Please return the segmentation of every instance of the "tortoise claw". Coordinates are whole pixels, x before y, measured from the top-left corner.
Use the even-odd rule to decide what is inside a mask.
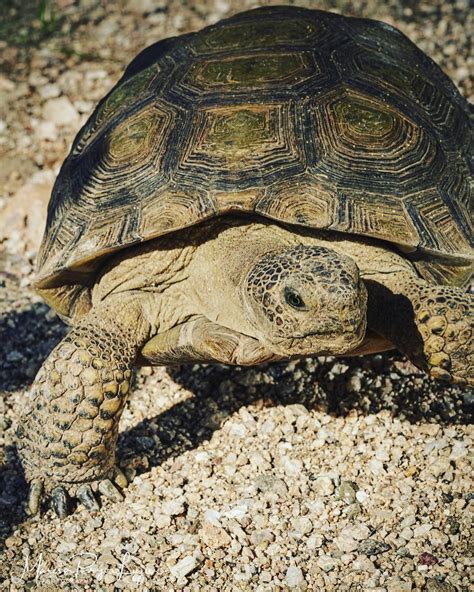
[[[42,477],[31,479],[27,503],[27,510],[29,515],[33,516],[39,513],[42,499],[47,498],[51,500],[50,505],[61,520],[70,514],[75,507],[75,502],[79,501],[89,512],[96,512],[100,510],[100,494],[113,502],[120,502],[124,500],[122,490],[128,485],[129,481],[122,470],[115,465],[107,474],[108,478],[75,484],[67,483],[59,484],[46,482]]]
[[[87,483],[79,487],[77,491],[77,496],[80,502],[90,511],[99,511],[100,507],[94,495],[91,485]]]
[[[112,501],[117,502],[123,501],[124,497],[122,494],[112,482],[110,479],[105,479],[100,482],[98,486],[99,492]]]
[[[126,488],[129,482],[127,478],[123,472],[119,467],[115,466],[113,470],[114,476],[114,482],[122,489]]]
[[[31,484],[28,497],[28,508],[30,515],[35,515],[38,513],[43,492],[44,488],[43,480],[39,479],[34,479]]]
[[[57,486],[52,490],[51,495],[52,502],[53,508],[59,518],[65,518],[70,513],[69,502],[69,497],[64,487],[62,486]]]

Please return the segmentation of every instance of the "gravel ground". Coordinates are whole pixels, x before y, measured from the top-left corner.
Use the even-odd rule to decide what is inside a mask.
[[[431,382],[398,354],[349,359],[320,358],[253,369],[213,366],[143,369],[123,416],[118,459],[135,477],[121,504],[104,503],[100,513],[90,515],[83,509],[61,522],[50,511],[31,519],[23,512],[26,490],[12,441],[25,392],[42,362],[67,329],[29,288],[51,185],[74,135],[97,100],[113,85],[125,65],[140,49],[158,39],[196,29],[238,11],[258,5],[254,2],[137,0],[106,2],[58,0],[57,22],[28,21],[28,2],[16,15],[12,10],[0,29],[0,539],[0,590],[234,590],[407,591],[450,592],[471,590],[473,474],[470,454],[473,392]],[[471,41],[472,21],[467,0],[429,2],[372,0],[349,2],[301,2],[297,4],[381,19],[399,27],[442,66],[468,98],[473,96]]]

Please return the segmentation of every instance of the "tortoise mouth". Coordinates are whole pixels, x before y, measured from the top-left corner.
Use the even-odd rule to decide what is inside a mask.
[[[345,331],[321,331],[309,333],[305,335],[292,335],[292,336],[265,343],[266,346],[277,355],[287,357],[298,357],[322,355],[341,355],[350,353],[360,347],[364,341],[366,336],[366,319],[364,315],[355,327]]]

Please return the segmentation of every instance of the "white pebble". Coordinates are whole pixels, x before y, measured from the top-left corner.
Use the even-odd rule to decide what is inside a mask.
[[[58,125],[74,125],[78,122],[79,116],[77,111],[72,104],[68,97],[62,95],[61,97],[49,99],[43,104],[43,118],[47,121],[51,121]]]
[[[283,457],[281,462],[283,469],[287,475],[292,476],[296,476],[300,474],[302,470],[303,466],[302,461],[295,459],[291,459],[287,457]]]
[[[184,511],[184,506],[182,497],[177,499],[166,502],[162,505],[162,512],[166,515],[172,516],[182,514]]]
[[[35,133],[38,138],[52,141],[57,139],[58,135],[56,124],[52,121],[42,121],[38,123],[35,129]]]
[[[456,440],[454,443],[450,456],[450,460],[456,461],[462,458],[468,454],[468,449],[464,441]]]
[[[221,526],[220,520],[221,514],[218,510],[212,509],[206,509],[203,517],[205,522],[212,524],[216,526]]]
[[[335,565],[336,567],[337,560],[329,555],[323,554],[318,558],[317,563],[317,564],[323,571],[328,572],[334,569]]]
[[[334,485],[330,477],[326,476],[320,476],[314,481],[313,485],[313,489],[318,495],[323,496],[329,496],[333,494],[335,489]]]
[[[287,571],[285,577],[285,581],[289,587],[295,587],[300,585],[304,582],[304,578],[303,573],[301,569],[294,566],[290,566]]]
[[[431,529],[432,528],[430,524],[423,524],[413,529],[413,536],[416,538],[425,536]]]
[[[175,564],[175,565],[170,568],[172,575],[179,579],[180,578],[184,577],[190,573],[198,566],[198,562],[195,556],[186,556]]]

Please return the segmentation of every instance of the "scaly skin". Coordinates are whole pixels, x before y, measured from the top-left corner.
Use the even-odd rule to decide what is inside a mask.
[[[367,282],[369,294],[369,326],[381,335],[389,340],[416,365],[433,377],[462,385],[474,386],[474,356],[473,339],[474,297],[459,288],[433,285],[419,278],[394,273],[393,277],[381,276]]]
[[[123,485],[123,475],[115,468],[115,448],[120,417],[129,392],[133,365],[140,346],[148,337],[147,323],[143,321],[139,306],[125,302],[114,306],[113,301],[91,310],[52,351],[40,370],[31,389],[18,431],[18,447],[27,480],[33,484],[30,499],[30,512],[37,512],[42,491],[51,494],[56,511],[62,516],[66,511],[68,494],[77,495],[92,508],[94,504],[91,491],[84,483],[94,483],[112,497],[117,497],[117,490],[111,489],[110,479],[116,476]]]

